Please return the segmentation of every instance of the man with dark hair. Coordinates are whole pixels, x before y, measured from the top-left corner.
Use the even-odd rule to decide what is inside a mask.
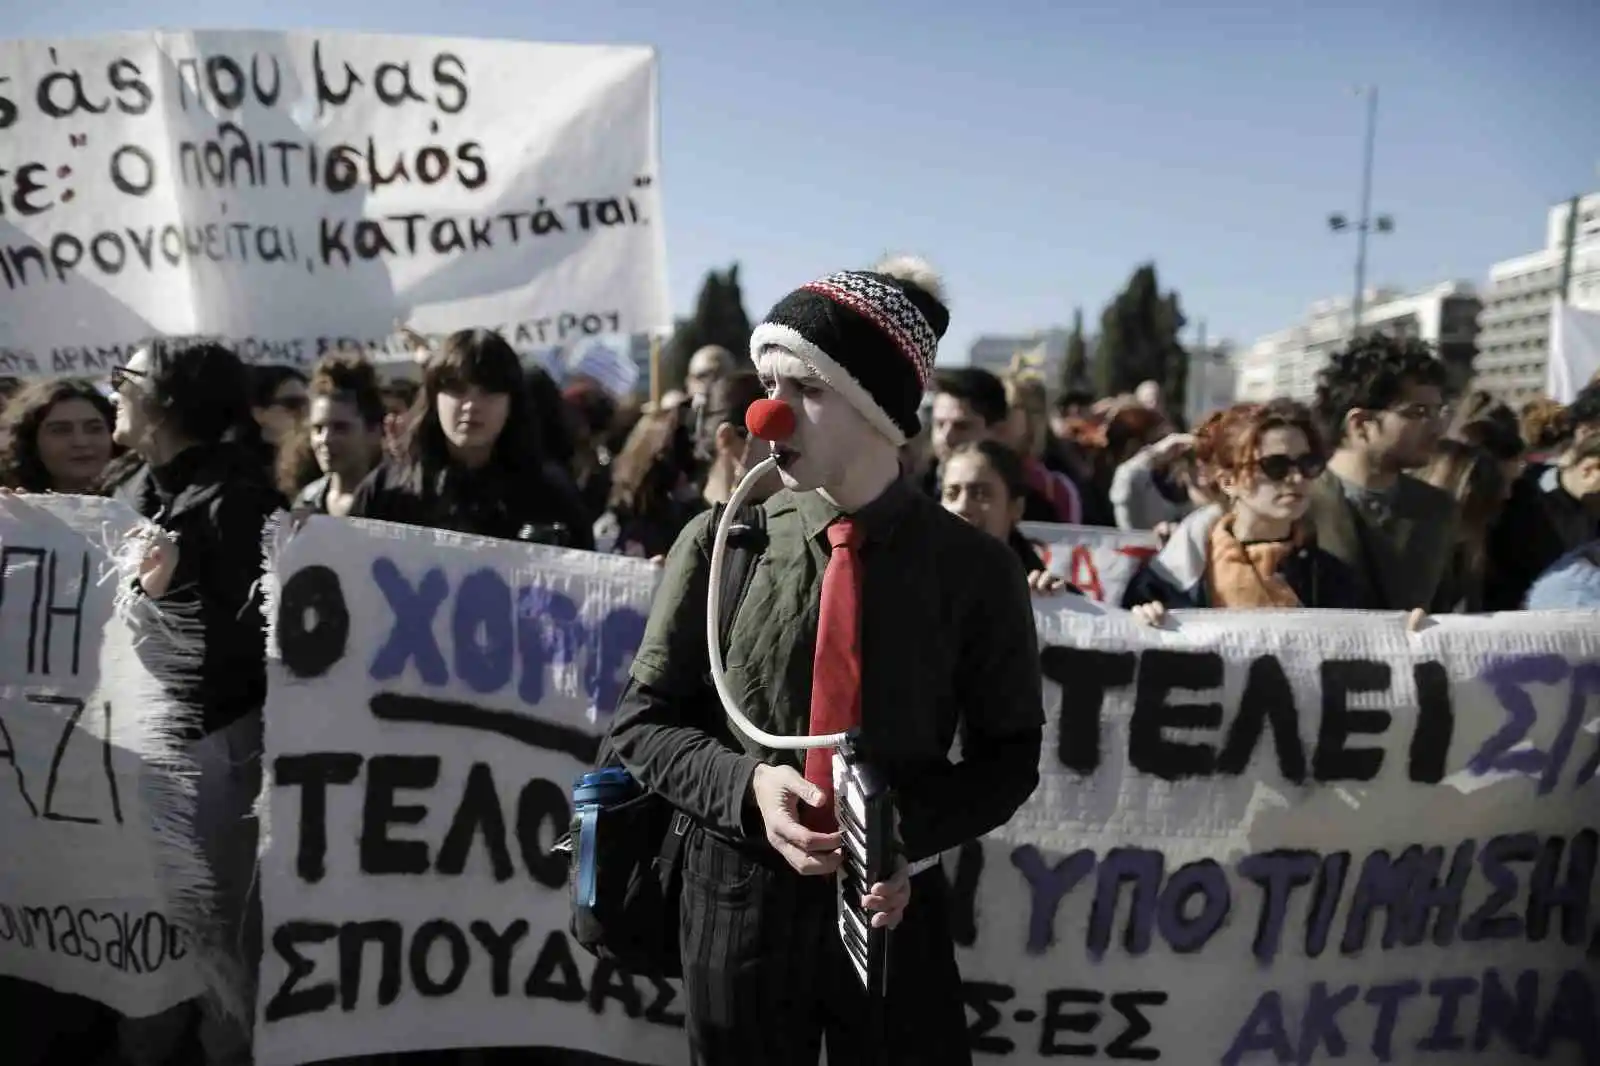
[[[1005,385],[995,374],[978,367],[961,367],[941,371],[935,374],[931,412],[931,443],[935,461],[922,479],[922,488],[934,499],[940,498],[940,466],[955,450],[966,444],[999,439],[1008,418],[1010,406]],[[1031,521],[1060,521],[1058,507],[1046,494],[1031,485],[1026,493],[1024,519]]]
[[[1453,563],[1457,529],[1457,508],[1451,495],[1405,473],[1428,464],[1443,430],[1445,411],[1443,399],[1444,368],[1426,343],[1375,334],[1359,337],[1333,355],[1319,376],[1315,407],[1335,448],[1326,471],[1313,487],[1310,519],[1320,546],[1349,566],[1362,586],[1364,605],[1376,610],[1423,610],[1448,614],[1459,600]]]
[[[942,463],[954,450],[962,445],[990,438],[1007,417],[1009,407],[1004,386],[997,376],[986,370],[974,367],[962,367],[942,371],[936,374],[932,411],[932,443],[936,459]]]

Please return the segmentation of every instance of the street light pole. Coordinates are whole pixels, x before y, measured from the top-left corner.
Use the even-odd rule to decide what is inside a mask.
[[[1359,219],[1353,226],[1343,213],[1331,214],[1328,219],[1329,230],[1338,233],[1354,227],[1357,238],[1357,251],[1355,267],[1355,287],[1351,308],[1351,337],[1358,335],[1363,311],[1367,260],[1367,241],[1369,233],[1387,233],[1393,230],[1394,223],[1391,216],[1379,214],[1375,219],[1371,214],[1371,193],[1374,164],[1378,89],[1374,84],[1356,90],[1367,98],[1367,105]]]
[[[1355,288],[1352,306],[1352,335],[1359,331],[1363,307],[1368,233],[1370,227],[1371,189],[1374,160],[1375,130],[1378,96],[1378,88],[1374,85],[1366,87],[1367,113],[1361,199],[1361,212],[1357,235],[1357,255],[1355,269]]]

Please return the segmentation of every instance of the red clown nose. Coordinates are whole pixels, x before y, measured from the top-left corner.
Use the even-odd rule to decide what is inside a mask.
[[[777,399],[761,399],[752,403],[746,411],[746,428],[757,437],[774,444],[786,441],[795,432],[796,420],[792,408]]]

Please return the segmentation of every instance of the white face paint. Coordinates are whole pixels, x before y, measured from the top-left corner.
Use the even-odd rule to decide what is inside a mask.
[[[770,397],[785,403],[794,411],[796,424],[794,435],[777,450],[786,458],[780,471],[784,485],[792,490],[836,489],[846,483],[849,469],[866,449],[885,449],[887,441],[854,406],[828,384],[815,369],[786,349],[769,345],[756,358],[757,369]]]

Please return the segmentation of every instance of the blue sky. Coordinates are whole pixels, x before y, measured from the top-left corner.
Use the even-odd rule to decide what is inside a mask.
[[[660,50],[668,249],[674,305],[687,311],[706,268],[740,260],[748,310],[757,317],[786,290],[817,274],[866,263],[885,250],[920,252],[945,273],[954,309],[944,354],[959,358],[974,335],[1064,324],[1079,304],[1091,320],[1138,262],[1151,258],[1211,338],[1247,339],[1295,321],[1313,300],[1350,291],[1355,238],[1327,233],[1326,214],[1358,211],[1363,105],[1350,91],[1357,82],[1381,86],[1373,208],[1396,216],[1397,232],[1373,239],[1369,281],[1415,287],[1454,277],[1482,283],[1491,262],[1538,247],[1550,203],[1599,186],[1600,5],[1591,0],[1502,0],[1214,4],[1120,0],[1089,5],[1043,0],[756,3],[471,0],[214,0],[204,6],[204,26],[321,29],[653,44]],[[194,5],[173,0],[0,0],[0,32],[17,37],[72,36],[125,29],[192,27]]]

